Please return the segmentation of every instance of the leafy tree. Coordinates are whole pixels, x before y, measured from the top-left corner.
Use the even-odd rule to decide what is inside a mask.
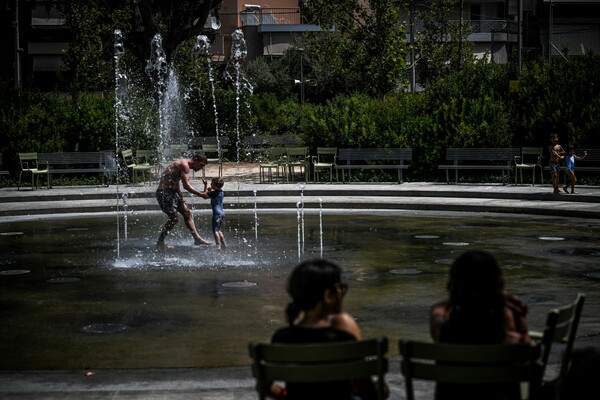
[[[429,100],[430,111],[436,118],[440,125],[440,135],[446,147],[510,147],[513,140],[510,119],[509,108],[506,97],[508,82],[506,65],[489,64],[484,61],[479,61],[472,64],[467,64],[462,71],[452,72],[444,78],[432,83],[426,93]]]
[[[467,40],[471,29],[468,22],[462,21],[455,11],[458,5],[457,0],[432,0],[427,7],[422,8],[417,13],[417,21],[422,23],[423,29],[417,33],[417,67],[418,81],[425,86],[430,83],[455,71],[460,71],[464,66],[473,63],[472,44]]]
[[[300,95],[300,86],[294,82],[299,81],[301,74],[300,69],[302,65],[306,102],[322,103],[340,94],[350,95],[355,92],[362,91],[364,86],[361,74],[352,68],[352,60],[347,54],[354,54],[352,41],[338,32],[322,32],[318,33],[308,33],[303,36],[295,38],[294,43],[280,58],[257,58],[246,65],[246,72],[255,85],[256,93],[271,93],[282,99],[293,97],[298,99]]]
[[[66,69],[59,71],[61,78],[69,87],[69,91],[76,97],[79,92],[88,90],[93,91],[107,88],[110,77],[108,73],[109,67],[103,53],[105,49],[101,39],[102,29],[97,29],[100,18],[99,8],[84,6],[79,2],[68,2],[60,5],[67,19],[67,23],[71,30],[71,41],[64,58]]]
[[[136,32],[130,32],[131,39],[129,43],[139,56],[146,59],[151,50],[151,40],[159,32],[163,38],[163,47],[168,63],[174,58],[178,48],[183,42],[200,34],[204,31],[204,25],[212,9],[217,9],[223,0],[181,0],[177,1],[167,0],[137,0],[137,4],[143,29]]]
[[[600,56],[595,54],[586,54],[585,56],[566,60],[558,59],[551,62],[544,60],[526,64],[520,77],[520,91],[513,96],[511,104],[514,123],[519,129],[523,143],[544,145],[548,143],[549,134],[555,132],[561,136],[561,143],[568,143],[576,146],[595,147],[600,146],[600,120],[596,117],[600,111]]]
[[[305,56],[307,75],[317,83],[313,90],[312,86],[308,92],[314,95],[318,100],[312,102],[323,102],[340,94],[350,95],[355,92],[363,91],[364,87],[360,72],[353,68],[354,63],[352,57],[348,57],[348,54],[354,54],[356,46],[349,38],[336,31],[307,36],[299,46],[308,49]]]
[[[282,100],[291,97],[293,85],[293,79],[289,70],[289,66],[285,61],[285,57],[270,59],[259,57],[247,64],[245,71],[252,80],[255,87],[255,94],[268,93],[273,94]]]
[[[174,59],[180,45],[189,39],[194,38],[204,31],[204,25],[211,11],[219,7],[222,0],[181,0],[176,2],[169,0],[65,0],[49,3],[62,13],[71,31],[72,37],[66,63],[70,72],[69,79],[81,90],[95,90],[107,82],[107,74],[110,70],[114,39],[114,29],[123,30],[124,44],[137,59],[138,66],[143,68],[152,50],[152,40],[156,34],[160,33],[163,39],[163,48],[168,64]],[[103,73],[101,77],[98,73],[99,69]]]
[[[343,55],[350,64],[348,70],[360,76],[363,88],[369,94],[381,97],[390,92],[396,90],[403,85],[405,76],[407,47],[405,40],[405,28],[399,17],[399,9],[393,0],[370,0],[366,1],[352,0],[340,0],[335,2],[327,0],[307,0],[303,5],[303,10],[307,17],[325,27],[333,27],[349,40],[348,44]]]

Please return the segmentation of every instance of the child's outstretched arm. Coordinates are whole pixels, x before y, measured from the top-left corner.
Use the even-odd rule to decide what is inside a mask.
[[[200,197],[204,198],[202,199],[207,199],[209,198],[208,194],[208,190],[207,181],[204,179],[202,179],[202,180],[204,187],[203,191],[200,193]]]

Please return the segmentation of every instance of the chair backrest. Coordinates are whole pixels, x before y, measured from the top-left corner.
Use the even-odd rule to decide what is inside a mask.
[[[337,154],[337,147],[318,147],[317,150],[317,163],[335,163],[335,161]]]
[[[135,159],[137,164],[154,164],[156,157],[156,151],[152,150],[136,150],[136,155]]]
[[[408,400],[414,400],[413,379],[419,379],[433,381],[440,383],[451,383],[465,385],[498,385],[517,386],[521,382],[529,382],[529,399],[537,395],[540,383],[540,367],[538,361],[540,353],[540,345],[521,344],[464,345],[439,343],[429,343],[406,340],[400,340],[399,345],[399,350],[402,357],[401,366],[401,371],[405,378],[406,396]],[[482,399],[486,398],[486,392],[483,388]]]
[[[26,153],[19,153],[19,156],[21,169],[37,169],[38,167],[38,157],[37,152],[30,152]]]
[[[127,167],[131,167],[136,165],[136,162],[133,155],[133,150],[131,149],[125,149],[121,151],[121,154],[125,163]]]
[[[540,163],[543,151],[543,147],[521,147],[521,163]]]
[[[214,162],[220,162],[221,160],[222,152],[223,152],[219,145],[215,144],[202,144],[201,148],[204,153],[207,157],[209,161]]]
[[[558,379],[564,379],[567,373],[570,361],[578,325],[581,315],[585,299],[585,294],[579,293],[574,301],[567,305],[550,310],[547,317],[546,326],[543,333],[542,342],[543,351],[541,360],[542,364],[542,373],[543,373],[549,358],[553,343],[561,343],[565,345],[562,357],[560,370]]]
[[[188,145],[184,144],[171,144],[167,150],[166,148],[166,154],[168,159],[178,159],[184,157],[188,151]]]
[[[308,148],[306,147],[285,147],[285,151],[288,159],[288,162],[306,162],[308,153]]]
[[[285,153],[285,149],[283,147],[277,146],[273,146],[275,147],[269,147],[265,149],[261,152],[261,156],[260,158],[261,162],[269,162],[280,161],[282,157],[283,157]]]
[[[288,382],[308,383],[340,381],[378,376],[377,393],[379,399],[384,399],[385,382],[384,377],[388,367],[388,361],[386,356],[388,345],[387,337],[380,337],[356,342],[335,342],[311,344],[277,344],[250,342],[249,347],[250,356],[253,360],[253,374],[257,381],[257,389],[260,399],[265,399],[268,383],[276,380]]]

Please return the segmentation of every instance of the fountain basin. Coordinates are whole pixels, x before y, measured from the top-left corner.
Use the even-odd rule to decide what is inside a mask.
[[[152,250],[164,217],[161,213],[131,213],[128,217],[128,241],[121,241],[117,258],[116,217],[107,216],[1,222],[0,232],[19,232],[23,234],[2,236],[0,271],[0,338],[0,369],[162,368],[248,365],[246,346],[249,340],[269,340],[271,334],[284,324],[284,308],[288,301],[285,291],[286,278],[298,259],[299,228],[295,210],[278,213],[259,212],[258,234],[254,230],[254,215],[228,213],[224,232],[230,248],[219,252],[215,246],[195,246],[181,221],[167,242],[175,247],[162,256]],[[345,301],[346,308],[356,317],[365,337],[385,335],[393,342],[401,338],[428,339],[428,309],[432,303],[444,297],[449,264],[462,251],[481,248],[495,253],[503,266],[507,287],[530,304],[529,326],[533,329],[542,329],[548,309],[572,301],[578,291],[588,294],[578,336],[596,337],[600,326],[600,299],[596,296],[600,254],[596,249],[599,224],[585,219],[519,215],[401,211],[357,213],[325,211],[321,219],[317,210],[304,211],[304,250],[299,259],[323,256],[336,261],[342,268],[350,289]],[[196,222],[204,236],[209,237],[210,214],[196,214]],[[324,229],[321,248],[320,222]],[[393,345],[389,354],[398,354]],[[548,236],[563,240],[543,240]],[[19,274],[2,272],[27,271]]]

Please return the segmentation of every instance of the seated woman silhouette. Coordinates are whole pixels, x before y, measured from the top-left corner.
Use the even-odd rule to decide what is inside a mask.
[[[362,339],[360,329],[351,315],[343,311],[342,306],[343,298],[347,291],[347,285],[341,282],[341,269],[333,263],[322,259],[318,259],[301,263],[296,267],[289,278],[287,290],[292,299],[286,308],[287,320],[289,325],[276,331],[272,338],[272,343],[313,343],[354,341]],[[272,384],[270,390],[272,396],[276,398],[297,399],[368,399],[375,396],[372,382],[337,381],[339,382],[307,383],[288,383],[285,388]]]
[[[494,256],[484,251],[469,251],[458,257],[452,265],[447,286],[449,294],[448,299],[434,304],[430,312],[430,332],[434,341],[448,343],[469,344],[528,343],[529,339],[526,323],[527,305],[515,296],[504,291],[504,283],[501,270]],[[512,391],[495,388],[458,385],[438,384],[436,391],[436,399],[482,399],[512,399]]]

